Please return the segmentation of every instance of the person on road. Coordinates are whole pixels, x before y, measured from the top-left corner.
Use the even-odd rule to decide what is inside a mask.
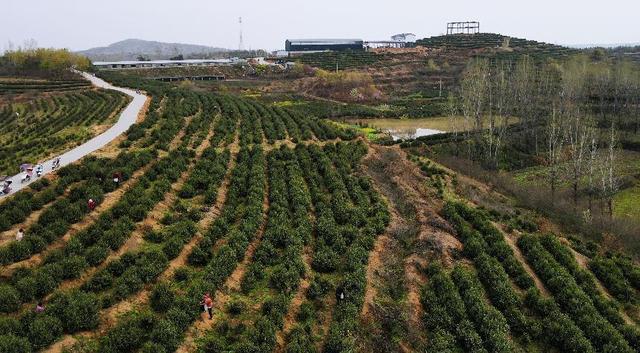
[[[5,195],[9,194],[11,190],[10,185],[11,184],[9,180],[9,182],[6,181],[3,183],[1,195]]]
[[[93,211],[94,210],[96,206],[96,202],[92,199],[89,199],[88,202],[88,207],[90,211]]]
[[[16,241],[21,241],[23,239],[24,235],[24,231],[21,227],[17,232],[15,237]]]
[[[36,313],[40,313],[44,312],[45,308],[44,304],[40,301],[39,301],[36,306],[35,311]]]
[[[58,157],[54,159],[52,163],[52,170],[57,168],[60,164],[60,157]]]
[[[206,293],[207,294],[204,294],[202,302],[201,300],[201,305],[203,305],[203,308],[205,312],[208,312],[210,321],[212,318],[212,312],[213,302],[210,296],[210,293]]]
[[[22,176],[21,179],[21,183],[23,183],[30,180],[31,177],[28,171],[25,171]]]

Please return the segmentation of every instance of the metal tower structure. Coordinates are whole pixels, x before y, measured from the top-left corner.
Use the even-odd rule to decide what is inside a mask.
[[[465,22],[451,22],[447,23],[447,35],[458,34],[475,34],[480,33],[480,22],[476,21],[467,21]]]
[[[239,47],[238,47],[240,51],[244,50],[243,36],[242,27],[242,17],[239,17]]]

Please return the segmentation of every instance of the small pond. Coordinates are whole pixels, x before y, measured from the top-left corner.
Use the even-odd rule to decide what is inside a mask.
[[[432,135],[441,133],[445,133],[448,128],[449,124],[448,118],[423,118],[419,119],[350,119],[349,122],[354,123],[362,123],[389,133],[394,140],[405,139],[411,139],[419,137]]]

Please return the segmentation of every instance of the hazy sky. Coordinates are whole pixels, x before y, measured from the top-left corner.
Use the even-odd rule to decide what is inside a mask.
[[[286,38],[362,38],[366,40],[384,40],[395,33],[412,32],[421,37],[443,34],[446,21],[479,20],[483,32],[496,32],[508,35],[562,44],[613,43],[640,42],[640,25],[638,19],[640,0],[524,0],[459,0],[455,1],[399,0],[335,0],[313,1],[275,0],[268,1],[238,0],[209,1],[198,0],[4,0],[0,6],[0,49],[4,49],[9,41],[18,44],[34,38],[41,47],[64,47],[76,50],[105,45],[128,38],[200,44],[230,48],[238,48],[239,36],[238,17],[242,16],[245,48],[282,49]]]

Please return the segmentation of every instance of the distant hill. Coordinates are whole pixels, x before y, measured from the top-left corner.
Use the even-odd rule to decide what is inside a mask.
[[[200,45],[177,43],[169,43],[136,39],[128,39],[117,42],[105,47],[98,47],[76,52],[88,57],[93,61],[107,61],[130,60],[136,60],[140,55],[148,59],[167,59],[181,55],[185,58],[193,56],[197,56],[201,57],[205,55],[209,56],[214,53],[224,53],[229,51],[227,49]]]
[[[560,58],[569,56],[578,52],[578,49],[569,48],[564,46],[531,40],[507,36],[495,33],[479,33],[475,34],[462,34],[435,36],[418,40],[415,45],[420,46],[434,48],[448,48],[462,50],[480,50],[485,51],[478,56],[487,56],[504,60],[508,60],[517,59],[520,55],[525,54],[537,59]]]
[[[632,47],[636,47],[640,46],[640,42],[636,42],[638,43],[607,43],[601,44],[603,43],[595,44],[574,44],[568,45],[569,47],[581,49],[594,48],[599,48],[597,47],[606,48],[617,48]]]

